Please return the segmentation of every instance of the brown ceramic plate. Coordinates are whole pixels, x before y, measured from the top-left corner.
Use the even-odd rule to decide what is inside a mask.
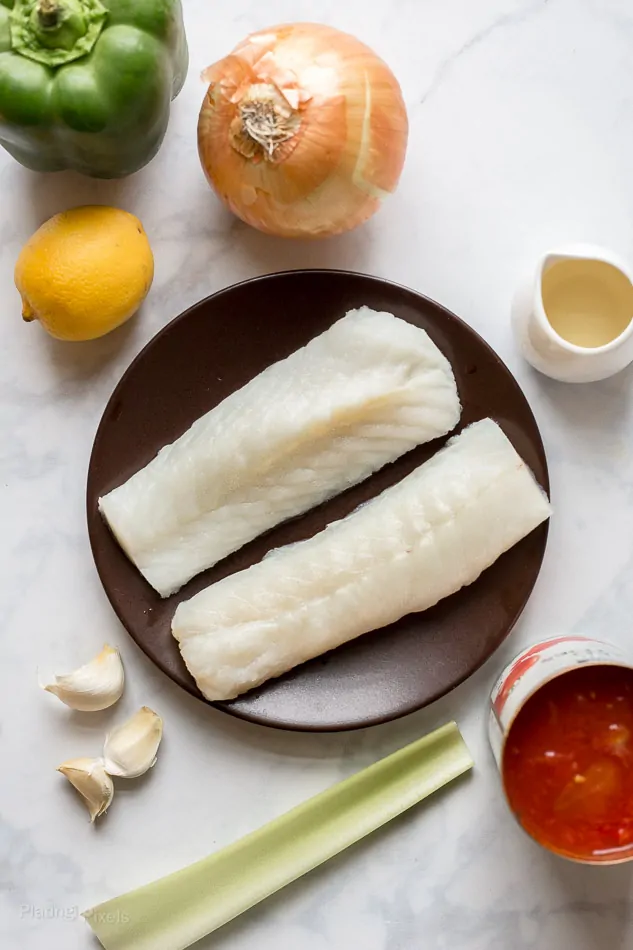
[[[148,344],[125,373],[107,405],[95,439],[88,476],[87,499],[89,533],[96,566],[113,609],[139,646],[168,676],[193,695],[201,697],[180,656],[169,627],[176,605],[212,582],[259,561],[269,549],[310,536],[403,477],[435,453],[444,440],[421,446],[354,488],[302,516],[275,528],[189,583],[175,595],[163,601],[126,558],[98,513],[97,500],[147,463],[163,445],[176,439],[193,421],[275,361],[301,347],[351,309],[363,305],[384,310],[425,329],[452,363],[463,406],[462,427],[489,415],[499,423],[544,488],[548,489],[547,465],[540,435],[527,401],[506,366],[473,330],[439,305],[410,290],[376,278],[339,271],[308,270],[277,274],[241,283],[204,300],[173,321]],[[351,729],[391,720],[431,703],[470,676],[506,638],[521,613],[537,579],[548,535],[544,525],[503,556],[473,584],[426,612],[405,617],[392,626],[368,634],[232,702],[214,704],[233,715],[270,726],[315,731]]]

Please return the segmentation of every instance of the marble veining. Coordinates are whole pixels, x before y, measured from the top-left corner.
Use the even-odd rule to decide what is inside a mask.
[[[0,754],[0,947],[10,950],[95,950],[79,910],[191,862],[453,716],[458,720],[477,762],[474,774],[200,944],[203,950],[623,950],[633,946],[631,871],[625,868],[585,869],[550,858],[520,834],[504,807],[485,736],[486,697],[496,672],[523,645],[557,631],[584,631],[630,644],[633,603],[633,370],[602,383],[573,388],[540,377],[522,362],[513,348],[508,315],[514,286],[544,248],[575,240],[605,244],[633,262],[633,125],[630,117],[633,16],[629,0],[292,0],[236,1],[183,0],[192,56],[190,73],[159,157],[144,171],[120,183],[96,182],[71,174],[35,176],[0,154],[0,285],[3,289],[0,373],[1,677]],[[493,345],[520,379],[542,428],[551,467],[555,513],[544,569],[532,600],[511,640],[471,680],[429,709],[392,724],[345,736],[303,736],[265,730],[231,719],[191,699],[150,666],[116,622],[98,582],[85,533],[84,486],[92,439],[106,400],[124,369],[152,335],[184,308],[225,285],[257,274],[304,266],[344,267],[384,276],[426,293],[461,315]],[[293,19],[325,21],[356,34],[390,62],[401,80],[411,119],[410,151],[399,191],[368,226],[331,242],[304,244],[266,238],[235,221],[217,204],[198,167],[194,127],[204,90],[198,74],[251,30]],[[141,316],[120,331],[91,345],[62,345],[21,321],[12,270],[21,245],[42,220],[72,204],[115,203],[141,216],[156,253],[156,282]],[[68,756],[98,754],[104,732],[143,702],[157,709],[165,719],[165,740],[157,767],[141,782],[119,783],[111,813],[94,829],[55,767]],[[129,680],[124,698],[116,709],[90,717],[72,713],[37,688],[37,671],[64,671],[96,653],[106,640],[121,647]]]

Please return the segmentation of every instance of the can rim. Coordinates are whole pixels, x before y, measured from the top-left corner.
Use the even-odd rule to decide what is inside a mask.
[[[572,671],[575,668],[571,665],[565,669],[552,674],[544,680],[527,695],[508,724],[507,729],[502,739],[499,762],[499,769],[502,791],[508,808],[513,819],[523,833],[533,842],[543,849],[556,856],[576,864],[595,866],[612,866],[624,864],[633,861],[633,843],[629,846],[626,853],[619,857],[606,855],[602,858],[580,857],[572,855],[540,841],[523,826],[512,806],[507,791],[504,770],[505,754],[507,743],[514,725],[518,716],[530,699],[548,684]],[[582,667],[613,666],[633,671],[633,661],[628,663],[624,660],[601,660],[582,663]],[[577,637],[576,641],[596,642],[608,646],[612,646],[604,641],[588,637]],[[520,652],[512,659],[505,669],[510,668],[518,658],[531,647]],[[560,638],[554,637],[540,642],[546,644]]]
[[[543,687],[572,671],[575,667],[571,666],[568,668],[553,674],[545,679],[527,695],[509,722],[504,736],[502,740],[500,759],[500,771],[503,780],[503,761],[506,745],[513,726],[519,714],[532,697],[538,693]],[[583,668],[602,666],[614,666],[633,671],[633,662],[601,660],[603,661],[589,661],[582,664]]]

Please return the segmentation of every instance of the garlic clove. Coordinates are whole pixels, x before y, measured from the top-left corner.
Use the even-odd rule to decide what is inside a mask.
[[[119,651],[106,644],[101,652],[90,662],[71,673],[55,677],[54,682],[41,686],[44,690],[54,694],[69,707],[82,711],[96,711],[105,709],[116,703],[122,694],[124,686],[124,671]]]
[[[162,737],[163,725],[162,719],[150,708],[143,706],[134,716],[107,735],[104,747],[104,768],[110,775],[126,778],[134,778],[140,776],[150,769],[156,762],[156,754]]]
[[[97,759],[82,757],[69,760],[60,765],[57,770],[65,776],[82,797],[90,813],[90,819],[93,823],[96,818],[105,813],[112,801],[114,792],[114,788],[112,780],[105,770],[102,759]]]

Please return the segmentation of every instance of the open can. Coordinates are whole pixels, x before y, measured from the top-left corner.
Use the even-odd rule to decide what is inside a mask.
[[[548,683],[560,676],[580,667],[595,666],[616,666],[625,668],[633,671],[633,658],[614,645],[593,639],[579,636],[560,636],[542,642],[530,647],[517,656],[503,671],[493,686],[490,699],[489,726],[489,739],[500,774],[506,800],[514,814],[505,784],[504,771],[504,755],[507,741],[516,718],[530,698]],[[611,854],[578,857],[560,852],[534,837],[539,844],[551,851],[578,863],[594,865],[603,864],[618,864],[633,860],[633,845]]]

